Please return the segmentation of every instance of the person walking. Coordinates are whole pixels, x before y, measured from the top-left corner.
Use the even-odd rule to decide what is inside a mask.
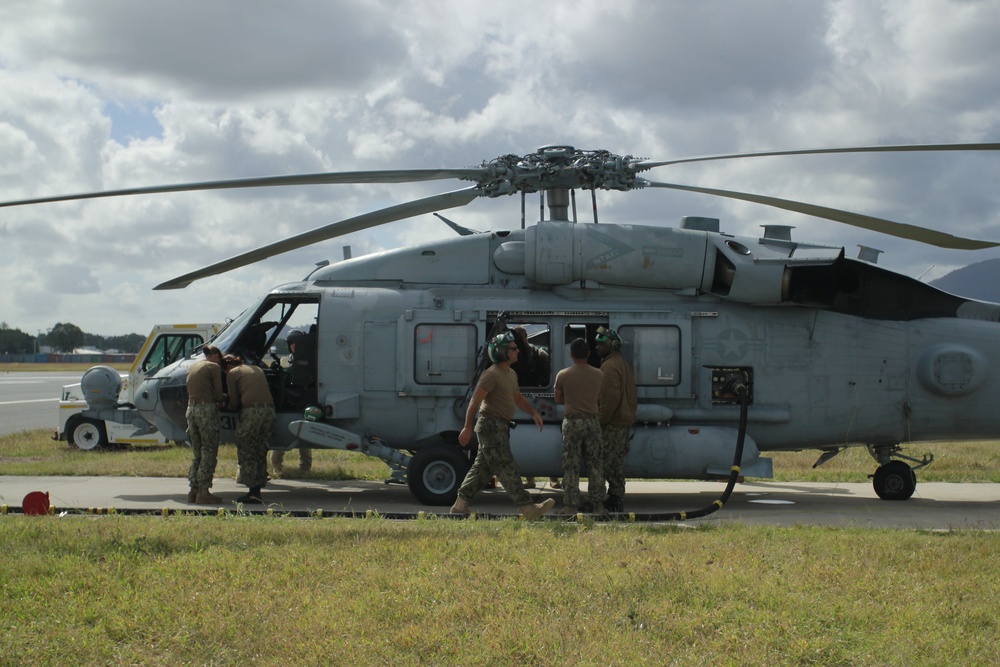
[[[595,338],[597,352],[602,359],[600,369],[604,376],[600,402],[600,420],[603,438],[604,456],[604,472],[608,486],[605,507],[611,512],[624,512],[625,479],[624,462],[628,452],[629,432],[635,420],[637,407],[637,393],[633,369],[620,353],[622,339],[615,330],[600,327]]]
[[[602,371],[588,364],[590,349],[586,339],[578,338],[570,343],[570,354],[573,364],[557,373],[554,386],[554,403],[564,405],[564,415],[561,429],[562,437],[562,452],[564,513],[575,514],[580,507],[580,496],[579,483],[581,472],[586,467],[588,482],[588,496],[587,511],[604,512],[605,490],[602,429],[598,417],[599,402],[604,380]]]
[[[519,508],[524,518],[529,521],[537,519],[552,509],[556,501],[550,498],[541,503],[532,503],[530,496],[523,486],[522,479],[510,447],[510,423],[515,413],[515,406],[530,414],[541,432],[543,426],[542,417],[520,393],[516,374],[510,365],[517,360],[518,350],[513,334],[508,331],[493,338],[488,345],[488,354],[493,365],[482,373],[467,410],[463,427],[459,435],[459,443],[463,448],[471,442],[474,422],[479,447],[475,459],[458,492],[457,498],[451,509],[451,513],[469,515],[471,501],[495,474],[511,499]]]

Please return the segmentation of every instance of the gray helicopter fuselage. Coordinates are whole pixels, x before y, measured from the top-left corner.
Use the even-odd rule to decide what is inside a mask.
[[[455,442],[480,365],[479,351],[498,327],[524,325],[551,356],[548,375],[520,389],[547,421],[540,434],[526,414],[518,412],[511,443],[524,475],[560,475],[560,407],[554,403],[552,384],[557,370],[570,365],[569,344],[576,337],[591,339],[597,326],[612,327],[625,339],[621,352],[636,370],[639,414],[625,470],[630,477],[693,478],[728,474],[741,408],[729,385],[737,377],[749,387],[745,474],[770,477],[770,463],[759,452],[857,445],[891,446],[908,441],[986,439],[1000,434],[1000,377],[1000,306],[963,299],[870,264],[844,258],[842,249],[794,243],[779,228],[756,240],[718,233],[710,221],[693,220],[681,228],[541,222],[525,231],[476,234],[352,259],[319,269],[305,281],[276,288],[225,329],[215,344],[266,366],[265,352],[281,334],[281,322],[261,322],[258,314],[308,306],[315,309],[314,342],[295,361],[314,366],[298,384],[280,367],[267,368],[280,415],[272,448],[297,446],[288,425],[300,419],[305,405],[321,405],[329,423],[345,431],[374,436],[393,448],[409,451]],[[148,380],[140,410],[168,437],[183,440],[186,360]]]

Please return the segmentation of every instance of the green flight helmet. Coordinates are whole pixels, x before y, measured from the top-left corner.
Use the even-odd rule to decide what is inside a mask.
[[[494,337],[488,344],[488,354],[491,361],[496,364],[508,361],[508,354],[507,349],[510,344],[516,344],[515,337],[511,331],[507,331]]]
[[[617,351],[622,347],[622,339],[618,333],[615,330],[606,328],[602,326],[597,329],[595,342],[599,344],[607,344],[612,350]]]

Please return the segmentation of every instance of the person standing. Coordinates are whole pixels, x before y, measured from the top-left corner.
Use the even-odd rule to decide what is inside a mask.
[[[186,414],[188,439],[192,448],[192,461],[188,476],[190,488],[187,498],[189,503],[206,504],[219,504],[223,499],[210,493],[216,467],[219,442],[219,420],[218,407],[226,402],[226,397],[223,391],[221,366],[222,354],[218,347],[207,345],[203,347],[204,359],[191,364],[186,376],[188,403]]]
[[[519,391],[517,377],[510,364],[517,361],[518,350],[513,334],[508,331],[493,338],[488,345],[488,354],[493,365],[482,373],[467,410],[464,424],[458,439],[462,447],[467,446],[472,438],[474,421],[479,446],[475,459],[458,492],[458,496],[450,511],[456,514],[470,514],[470,502],[495,474],[506,492],[527,520],[535,520],[551,510],[555,501],[550,498],[541,503],[532,503],[530,496],[523,486],[519,470],[511,452],[509,430],[515,411],[515,406],[532,415],[532,419],[541,432],[543,425],[541,416]]]
[[[549,352],[547,348],[530,343],[526,328],[522,326],[515,326],[511,330],[518,348],[517,362],[512,366],[518,377],[519,387],[548,387],[550,379],[551,362]],[[525,478],[524,485],[526,489],[536,489],[536,479],[533,475]],[[550,487],[554,489],[562,488],[560,481],[557,477],[549,477]]]
[[[602,359],[600,369],[604,376],[600,405],[600,420],[603,437],[604,457],[604,472],[608,486],[605,507],[612,512],[622,512],[625,489],[624,461],[628,451],[629,431],[635,420],[637,407],[637,393],[633,369],[620,353],[622,339],[616,331],[600,327],[595,338],[597,352]]]
[[[280,365],[285,368],[294,368],[296,361],[295,355],[297,342],[307,339],[308,334],[296,328],[288,334],[286,341],[289,351],[289,355],[283,359]],[[275,478],[280,478],[284,476],[283,464],[286,450],[271,450],[270,455],[270,461],[273,473]],[[299,473],[306,473],[311,470],[313,462],[313,456],[311,448],[305,447],[298,447]],[[304,388],[296,387],[300,391],[304,391]],[[309,359],[301,360],[308,363]]]
[[[573,364],[557,373],[554,386],[554,403],[565,405],[562,426],[562,451],[564,511],[574,515],[580,505],[579,478],[585,464],[587,470],[589,509],[596,511],[604,511],[603,436],[598,414],[599,404],[604,378],[602,371],[588,364],[590,349],[585,339],[577,338],[570,343],[570,354]]]
[[[238,410],[240,415],[236,428],[236,447],[241,480],[249,489],[248,493],[236,499],[241,503],[262,503],[261,490],[267,481],[267,450],[274,432],[275,412],[273,399],[263,370],[254,365],[245,365],[240,357],[226,354],[224,362],[229,399],[228,410]]]

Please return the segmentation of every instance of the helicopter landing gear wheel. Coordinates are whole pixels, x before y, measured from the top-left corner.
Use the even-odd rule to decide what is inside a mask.
[[[106,446],[108,441],[104,424],[98,421],[86,418],[75,418],[69,422],[67,430],[67,440],[69,444],[83,450],[91,450]]]
[[[905,461],[893,460],[879,467],[872,476],[874,490],[879,497],[884,500],[907,500],[913,495],[916,485],[916,477],[912,468]]]
[[[407,474],[407,483],[412,494],[423,504],[439,506],[451,505],[457,497],[457,493],[471,465],[468,459],[462,451],[452,446],[437,446],[415,452],[410,462]]]

